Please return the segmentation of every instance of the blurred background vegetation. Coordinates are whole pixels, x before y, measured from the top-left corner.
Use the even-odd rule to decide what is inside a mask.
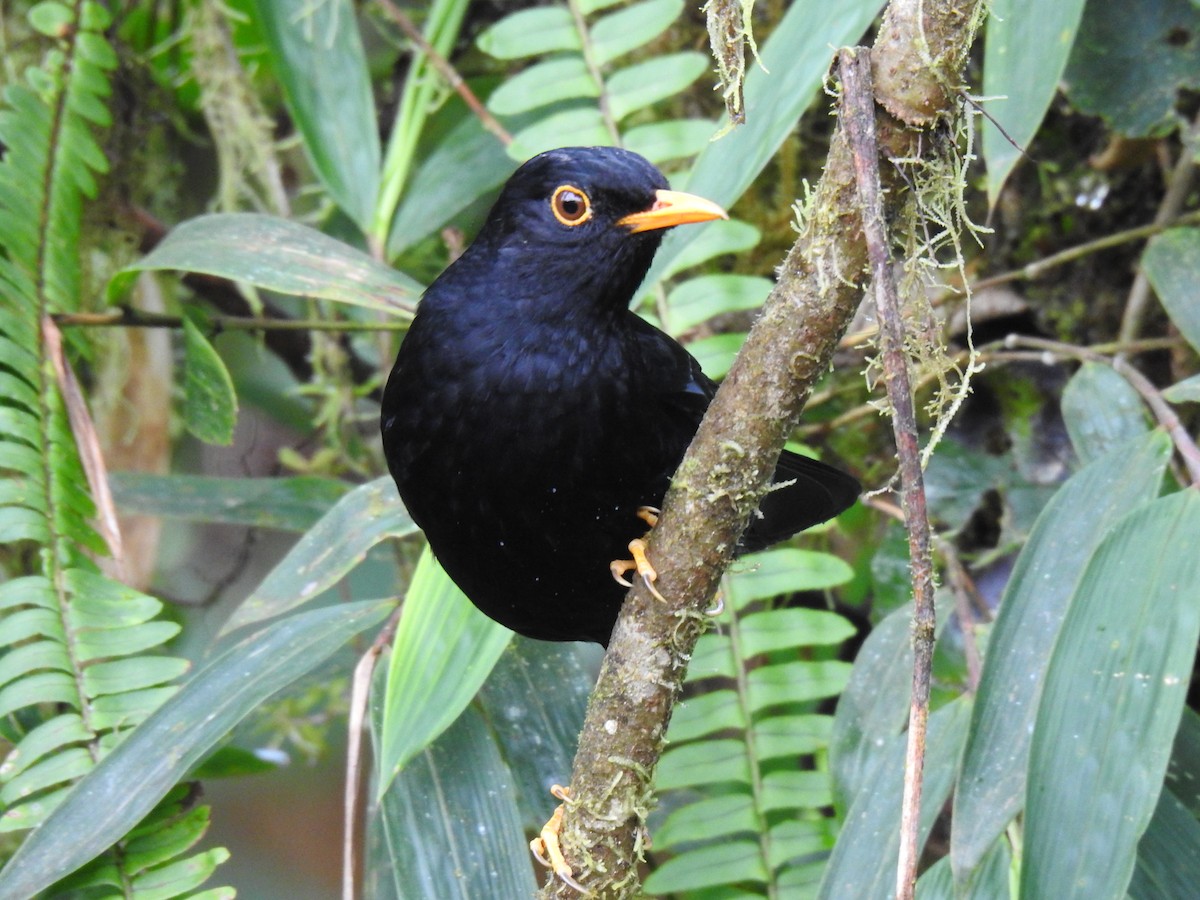
[[[523,848],[550,812],[549,784],[565,782],[599,650],[518,640],[475,613],[432,564],[386,477],[377,435],[378,393],[421,290],[469,242],[499,187],[520,161],[548,147],[616,142],[647,155],[680,186],[727,205],[734,219],[669,236],[637,308],[686,344],[714,378],[723,376],[793,237],[832,130],[826,74],[833,46],[870,42],[880,0],[774,0],[747,8],[746,83],[715,92],[705,12],[676,0],[576,0],[538,5],[458,0],[135,0],[122,4],[12,1],[0,17],[0,748],[0,896],[330,898],[341,890],[346,759],[356,760],[353,860],[365,897],[528,897],[540,876]],[[958,164],[931,186],[914,167],[911,215],[895,225],[916,376],[931,452],[926,474],[941,586],[920,897],[1194,897],[1200,874],[1200,735],[1193,667],[1200,620],[1197,404],[1200,399],[1200,210],[1195,172],[1200,128],[1200,5],[1188,0],[995,0],[970,64],[961,121],[929,133]],[[909,679],[907,542],[891,494],[895,462],[866,307],[794,435],[810,451],[857,473],[870,494],[834,524],[734,566],[724,613],[698,648],[659,772],[646,871],[650,895],[694,899],[888,896],[892,887]],[[746,122],[713,142],[727,120],[725,100]]]

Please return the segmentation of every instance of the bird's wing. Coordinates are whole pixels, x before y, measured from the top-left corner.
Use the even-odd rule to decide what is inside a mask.
[[[859,481],[844,472],[810,458],[785,450],[782,454],[773,477],[773,487],[760,505],[741,541],[742,551],[761,549],[836,516],[854,503],[860,491]],[[717,385],[703,373],[697,360],[671,338],[639,318],[635,331],[644,359],[653,364],[658,376],[655,381],[661,392],[661,408],[674,427],[688,432],[684,445],[689,442],[717,390]]]

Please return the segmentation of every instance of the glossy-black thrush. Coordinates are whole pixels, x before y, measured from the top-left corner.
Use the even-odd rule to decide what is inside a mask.
[[[695,196],[671,191],[664,176],[640,155],[614,148],[566,148],[537,155],[512,174],[473,243],[426,291],[400,349],[383,397],[381,427],[386,458],[401,497],[447,573],[482,612],[522,635],[545,640],[590,640],[606,646],[625,592],[609,569],[646,530],[644,507],[659,505],[717,387],[684,347],[628,309],[667,228],[725,216],[719,206]],[[816,461],[785,451],[774,477],[781,485],[767,495],[738,549],[761,549],[838,514],[854,502],[860,487],[853,477]]]

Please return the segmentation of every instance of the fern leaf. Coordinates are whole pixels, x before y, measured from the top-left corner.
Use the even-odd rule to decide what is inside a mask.
[[[0,140],[6,148],[0,167],[0,394],[0,529],[4,537],[8,580],[0,584],[0,714],[13,747],[0,765],[0,832],[36,827],[125,735],[176,689],[175,682],[188,666],[185,660],[151,653],[176,634],[179,626],[158,620],[162,603],[100,575],[93,560],[109,552],[92,524],[95,510],[68,415],[59,373],[41,331],[50,314],[77,309],[81,290],[80,242],[84,205],[98,194],[98,179],[109,167],[94,130],[108,124],[109,73],[117,57],[103,34],[111,19],[104,7],[90,0],[40,3],[30,10],[30,22],[51,44],[40,66],[27,70],[25,81],[8,86],[0,112]],[[95,863],[126,896],[167,897],[193,892],[223,857],[224,850],[183,857],[195,840],[161,839],[182,827],[164,820],[161,833],[128,838],[119,851]],[[139,861],[133,851],[147,842],[160,841],[152,862]],[[203,831],[192,814],[187,830],[197,839]]]
[[[722,631],[703,635],[689,664],[689,680],[705,691],[679,705],[668,733],[669,747],[656,771],[656,784],[669,808],[686,799],[668,816],[656,833],[654,847],[671,855],[645,882],[649,893],[692,891],[723,896],[732,890],[739,897],[805,895],[820,877],[821,864],[834,842],[834,824],[823,812],[833,801],[829,775],[815,762],[823,757],[832,733],[832,718],[817,711],[816,702],[841,692],[851,667],[837,659],[819,659],[822,647],[836,647],[854,633],[853,625],[832,612],[768,605],[771,597],[800,590],[829,588],[848,579],[850,570],[834,556],[791,548],[779,548],[747,558],[744,567],[730,578]]]

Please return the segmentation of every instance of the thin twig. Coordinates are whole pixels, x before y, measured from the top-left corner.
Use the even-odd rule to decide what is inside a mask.
[[[351,701],[348,716],[347,767],[344,792],[343,887],[341,900],[355,900],[355,841],[358,800],[361,794],[361,777],[362,739],[372,676],[379,657],[391,643],[403,608],[399,604],[376,637],[371,646],[356,664],[353,677]]]
[[[1020,268],[985,278],[973,283],[972,293],[1019,280],[1035,280],[1050,270],[1099,252],[1130,242],[1147,239],[1172,228],[1200,223],[1200,211],[1181,216],[1121,231],[1068,248]]]
[[[466,83],[451,63],[432,46],[408,16],[391,0],[376,0],[377,5],[405,34],[438,72],[447,83],[463,100],[480,121],[484,128],[495,136],[506,146],[512,143],[513,137],[486,108]]]
[[[913,633],[914,657],[896,891],[898,900],[912,900],[920,845],[919,824],[935,626],[930,528],[927,515],[915,411],[908,370],[903,321],[892,266],[883,205],[878,146],[875,133],[875,105],[869,59],[843,49],[838,58],[847,133],[854,160],[865,238],[881,332],[881,354],[898,455],[902,500],[909,543],[914,600]]]
[[[363,332],[406,331],[410,323],[396,321],[366,322],[314,319],[285,319],[270,317],[211,315],[206,318],[213,332],[230,331],[296,331]],[[53,318],[58,327],[128,327],[182,329],[183,317],[142,311],[131,307],[121,306],[117,312],[56,314]]]
[[[1196,144],[1200,136],[1200,113],[1184,136],[1179,158],[1171,173],[1170,180],[1155,217],[1155,224],[1167,223],[1177,218],[1189,194],[1196,168]],[[1139,268],[1127,300],[1118,335],[1120,340],[1131,340],[1137,336],[1151,292],[1148,278],[1143,268]]]
[[[1170,436],[1177,452],[1182,460],[1192,484],[1200,487],[1200,449],[1156,386],[1144,375],[1123,358],[1107,356],[1088,349],[1046,339],[1012,335],[1005,342],[1005,346],[1012,348],[1025,348],[1064,357],[1101,363],[1109,366],[1122,375],[1141,396],[1160,424]]]

